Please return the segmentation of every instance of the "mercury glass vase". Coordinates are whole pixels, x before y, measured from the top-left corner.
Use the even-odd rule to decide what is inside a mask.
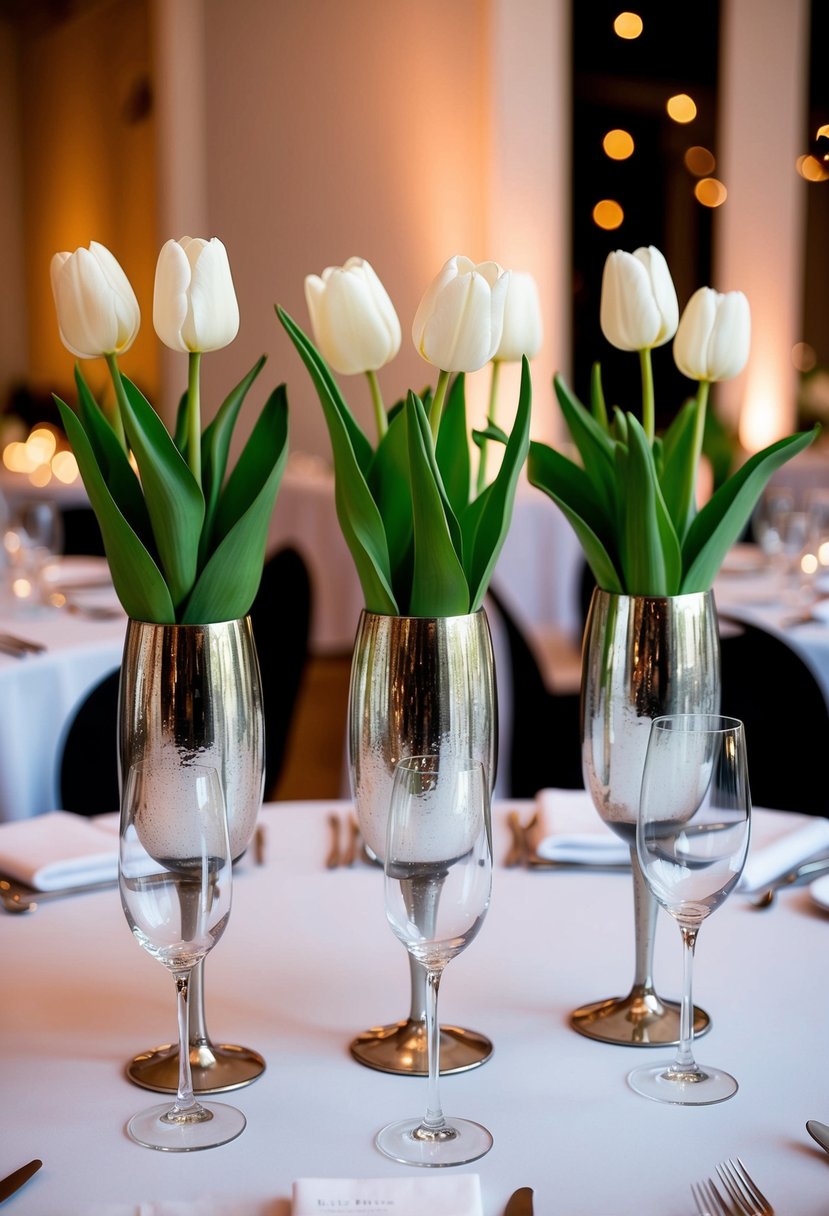
[[[720,648],[717,615],[712,591],[663,598],[621,595],[594,590],[584,636],[581,689],[582,763],[585,785],[602,820],[631,847],[635,933],[635,967],[633,985],[628,996],[604,999],[579,1008],[571,1016],[571,1026],[589,1038],[632,1046],[661,1046],[679,1042],[680,1004],[664,1000],[656,993],[652,974],[657,905],[642,876],[636,850],[636,828],[643,768],[652,719],[663,714],[716,713],[720,702]],[[708,1014],[695,1007],[694,1034],[703,1033],[709,1026]]]
[[[382,861],[395,767],[405,757],[428,754],[471,758],[484,764],[491,791],[494,785],[497,753],[497,700],[492,642],[485,610],[468,615],[436,618],[385,615],[363,611],[359,621],[352,660],[348,712],[348,741],[351,783],[357,817],[366,845]],[[359,1035],[349,1047],[356,1060],[376,1070],[403,1075],[428,1075],[426,1023],[426,970],[410,958],[411,1002],[408,1016],[396,1023],[376,1026]],[[492,1052],[492,1042],[484,1035],[461,1027],[442,1025],[440,1047],[441,1073],[461,1072],[482,1064]]]
[[[119,765],[122,781],[130,765],[143,760],[164,765],[169,758],[214,766],[219,771],[226,805],[231,852],[235,862],[245,852],[253,836],[264,793],[264,720],[259,665],[249,616],[232,621],[203,625],[164,625],[128,620],[122,663],[119,699]],[[193,969],[190,990],[190,1057],[194,1092],[213,1093],[238,1088],[253,1081],[265,1068],[264,1058],[252,1049],[227,1043],[213,1044],[207,1030],[204,1005],[203,962]],[[175,1093],[178,1085],[179,1052],[177,1044],[167,1044],[140,1053],[126,1067],[129,1078],[146,1089]]]

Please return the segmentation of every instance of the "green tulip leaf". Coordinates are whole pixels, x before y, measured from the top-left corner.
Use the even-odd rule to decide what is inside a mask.
[[[369,468],[373,454],[370,444],[355,422],[324,361],[301,330],[278,305],[277,314],[310,374],[322,406],[331,441],[335,470],[335,501],[341,530],[354,560],[368,611],[396,615],[399,611],[391,585],[391,567],[387,540],[380,513],[367,484],[364,473]]]
[[[117,595],[127,615],[135,620],[163,624],[175,624],[176,616],[173,602],[161,571],[122,513],[109,490],[99,467],[93,447],[78,417],[61,399],[55,398],[65,430],[77,460],[89,498],[99,524],[110,570]]]
[[[467,421],[465,395],[465,376],[462,372],[454,378],[444,406],[435,447],[437,464],[443,485],[455,516],[459,518],[469,503],[471,470],[467,434]],[[428,416],[428,407],[424,401],[424,410]]]
[[[396,602],[401,603],[408,602],[411,582],[412,541],[413,531],[412,502],[409,478],[407,423],[405,411],[396,411],[390,418],[388,429],[379,442],[368,472],[368,484],[381,516],[386,536],[391,564],[391,576]]]
[[[628,446],[617,446],[617,465],[622,513],[622,565],[628,594],[655,596],[672,595],[678,593],[681,575],[681,550],[658,483],[651,448],[643,428],[633,414],[628,414]]]
[[[618,594],[624,591],[623,583],[612,555],[614,548],[612,542],[614,535],[613,527],[596,495],[593,482],[581,467],[549,446],[533,440],[529,447],[527,466],[528,480],[555,502],[575,531],[597,584],[604,590]]]
[[[204,430],[201,439],[202,473],[202,487],[205,500],[205,516],[200,544],[200,559],[202,563],[211,547],[215,516],[220,494],[224,483],[231,440],[241,407],[252,384],[264,365],[267,357],[261,356],[244,378],[228,395],[213,419]]]
[[[110,492],[119,509],[145,546],[152,544],[152,530],[140,482],[118,437],[91,392],[77,364],[75,378],[78,394],[78,416],[83,426],[98,466]]]
[[[185,459],[188,441],[188,410],[189,394],[187,390],[180,395],[177,408],[173,439],[175,446]]]
[[[593,481],[607,511],[613,514],[615,506],[614,442],[604,428],[584,407],[570,390],[560,375],[556,374],[554,378],[554,388],[570,435],[579,452],[585,469]]]
[[[125,430],[137,463],[161,565],[173,603],[178,606],[187,598],[194,584],[197,571],[199,541],[204,515],[204,501],[201,489],[158,415],[137,387],[124,376],[126,401],[122,406]]]
[[[666,504],[680,541],[684,540],[696,510],[696,494],[698,454],[696,440],[698,414],[701,407],[696,398],[691,398],[683,405],[662,438],[663,458],[659,478]]]
[[[727,480],[698,513],[691,524],[683,548],[684,575],[681,588],[682,593],[705,591],[710,588],[730,547],[741,535],[769,479],[775,470],[809,446],[817,437],[822,427],[816,425],[811,431],[794,434],[778,441],[752,456],[744,465]]]
[[[526,357],[522,357],[522,370],[518,405],[512,430],[506,445],[499,471],[490,486],[482,512],[469,547],[464,546],[467,553],[468,579],[471,595],[471,611],[475,611],[482,604],[494,568],[508,534],[517,484],[526,459],[529,447],[532,395],[529,365]]]
[[[484,429],[472,429],[472,437],[473,441],[479,448],[483,448],[486,442],[490,440],[506,445],[508,441],[508,434],[500,427],[493,423],[489,423]]]
[[[221,537],[200,574],[182,617],[182,623],[206,623],[239,618],[247,613],[255,597],[261,578],[273,507],[288,455],[288,410],[285,386],[281,384],[267,400],[220,498],[217,513],[217,534]]]
[[[595,420],[605,432],[609,432],[608,414],[602,384],[600,363],[593,363],[591,370],[590,390],[591,414]]]
[[[627,419],[624,413],[618,406],[613,406],[613,421],[611,430],[614,441],[624,444],[628,443]]]
[[[407,400],[406,411],[410,475],[413,509],[414,555],[410,615],[436,617],[463,615],[469,612],[469,589],[450,529],[451,510],[440,482],[429,424],[422,402],[410,391]]]

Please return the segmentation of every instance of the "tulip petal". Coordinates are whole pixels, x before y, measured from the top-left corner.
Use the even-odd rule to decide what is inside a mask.
[[[740,292],[731,292],[723,295],[718,302],[716,322],[708,344],[708,357],[709,379],[719,381],[735,377],[742,371],[747,361],[750,347],[750,318],[747,298]]]
[[[162,247],[157,262],[154,285],[153,312],[153,322],[156,333],[163,343],[172,349],[187,353],[190,349],[182,338],[182,329],[188,314],[188,298],[191,280],[190,263],[182,246],[175,239],[170,239]]]
[[[117,331],[116,344],[111,353],[122,354],[131,347],[140,326],[140,310],[137,299],[128,278],[117,260],[107,248],[98,242],[91,241],[89,247],[97,262],[110,292],[110,303],[115,316]]]
[[[205,352],[221,349],[234,340],[239,330],[239,310],[226,249],[221,241],[215,237],[205,242],[194,258],[199,238],[191,240],[186,250],[192,269],[188,314],[182,328],[182,338],[189,350]]]

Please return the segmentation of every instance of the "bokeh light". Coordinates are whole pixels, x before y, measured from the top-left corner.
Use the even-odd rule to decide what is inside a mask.
[[[684,156],[684,163],[689,172],[698,177],[707,177],[712,174],[716,166],[715,156],[706,148],[701,146],[692,146],[687,149]]]
[[[808,343],[802,341],[797,343],[793,346],[791,356],[793,364],[797,370],[803,373],[811,371],[817,365],[817,357],[815,349]]]
[[[722,182],[714,178],[704,178],[695,183],[694,194],[698,202],[705,206],[713,208],[721,205],[727,199],[727,191]]]
[[[622,129],[614,129],[607,132],[602,141],[603,149],[607,156],[615,160],[623,160],[629,158],[633,153],[635,145],[632,136],[626,131]]]
[[[628,40],[636,39],[640,36],[643,30],[643,22],[639,14],[629,11],[625,11],[618,14],[613,23],[614,32],[621,38]]]
[[[693,121],[697,114],[697,108],[695,103],[689,95],[684,93],[672,96],[665,105],[669,115],[675,122],[683,124]]]
[[[829,179],[829,168],[822,162],[812,155],[804,155],[799,157],[796,162],[796,167],[799,174],[806,180],[812,182],[820,182]]]
[[[612,230],[618,228],[624,220],[624,211],[617,201],[609,199],[603,199],[594,206],[592,214],[594,222],[598,227],[607,230]]]

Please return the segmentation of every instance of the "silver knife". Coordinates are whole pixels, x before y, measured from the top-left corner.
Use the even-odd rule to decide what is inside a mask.
[[[806,1124],[806,1129],[815,1141],[825,1150],[829,1153],[829,1126],[816,1120],[809,1120]]]
[[[0,1181],[0,1204],[22,1187],[42,1166],[42,1160],[34,1159]]]
[[[533,1189],[529,1187],[523,1187],[518,1189],[510,1196],[505,1209],[504,1216],[533,1216]]]

